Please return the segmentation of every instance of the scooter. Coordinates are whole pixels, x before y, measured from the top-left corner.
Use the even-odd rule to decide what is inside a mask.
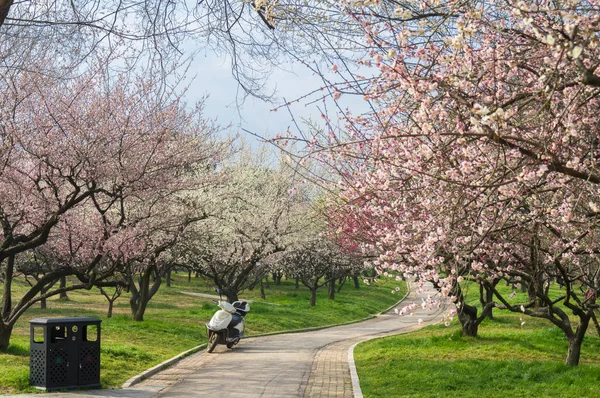
[[[215,313],[208,324],[206,324],[208,339],[208,353],[212,353],[217,344],[224,344],[230,349],[240,342],[240,338],[244,337],[245,323],[245,316],[250,309],[249,304],[245,301],[237,301],[232,304],[224,300],[214,301],[221,309]]]

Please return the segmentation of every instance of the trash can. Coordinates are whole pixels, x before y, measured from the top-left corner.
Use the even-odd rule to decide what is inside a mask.
[[[50,390],[74,388],[100,388],[100,319],[84,317],[75,317],[73,318],[37,318],[30,321],[30,385],[41,389]]]

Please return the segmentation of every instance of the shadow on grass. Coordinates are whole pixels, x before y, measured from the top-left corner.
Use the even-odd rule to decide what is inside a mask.
[[[114,358],[118,358],[139,361],[149,361],[153,359],[153,356],[144,351],[140,350],[135,347],[129,346],[114,345],[107,347],[101,349],[103,355],[107,355]]]
[[[4,353],[19,356],[28,357],[29,355],[29,345],[17,344],[10,344],[8,348]]]

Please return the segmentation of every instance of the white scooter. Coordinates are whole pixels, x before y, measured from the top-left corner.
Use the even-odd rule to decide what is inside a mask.
[[[237,301],[232,304],[226,301],[214,301],[222,309],[215,313],[208,324],[206,324],[208,339],[208,346],[207,351],[211,354],[217,344],[223,344],[230,348],[239,343],[240,338],[244,336],[245,322],[245,316],[250,309],[249,304],[245,301]]]

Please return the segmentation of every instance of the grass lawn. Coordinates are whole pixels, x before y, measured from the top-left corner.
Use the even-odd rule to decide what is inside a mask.
[[[600,340],[593,330],[589,330],[583,345],[580,366],[571,369],[564,365],[567,353],[567,340],[560,329],[543,320],[523,316],[523,326],[519,315],[495,309],[495,320],[486,320],[480,325],[478,338],[461,337],[459,319],[454,319],[451,326],[435,325],[413,333],[368,341],[356,347],[355,357],[362,390],[365,397],[545,397],[600,397]]]
[[[73,292],[69,294],[70,301],[55,299],[48,300],[48,309],[30,308],[15,326],[8,352],[0,354],[0,394],[37,391],[29,386],[29,321],[34,318],[55,317],[89,316],[101,318],[101,383],[104,388],[117,388],[129,378],[159,363],[206,341],[204,325],[218,308],[211,300],[185,294],[181,292],[201,292],[212,293],[212,286],[197,277],[187,283],[187,275],[173,274],[172,287],[162,286],[149,305],[143,322],[135,322],[131,320],[127,293],[116,301],[112,318],[106,318],[108,304],[103,296],[96,290]],[[309,292],[301,286],[299,291],[295,289],[294,282],[284,280],[280,286],[271,285],[266,291],[266,300],[261,299],[258,289],[240,294],[243,299],[254,300],[247,318],[247,335],[329,325],[361,319],[386,309],[404,295],[405,287],[394,296],[389,292],[398,285],[398,281],[381,278],[379,282],[355,290],[349,281],[333,301],[327,299],[326,288],[319,290],[316,307],[309,307]],[[24,285],[16,284],[17,289],[24,289]]]

